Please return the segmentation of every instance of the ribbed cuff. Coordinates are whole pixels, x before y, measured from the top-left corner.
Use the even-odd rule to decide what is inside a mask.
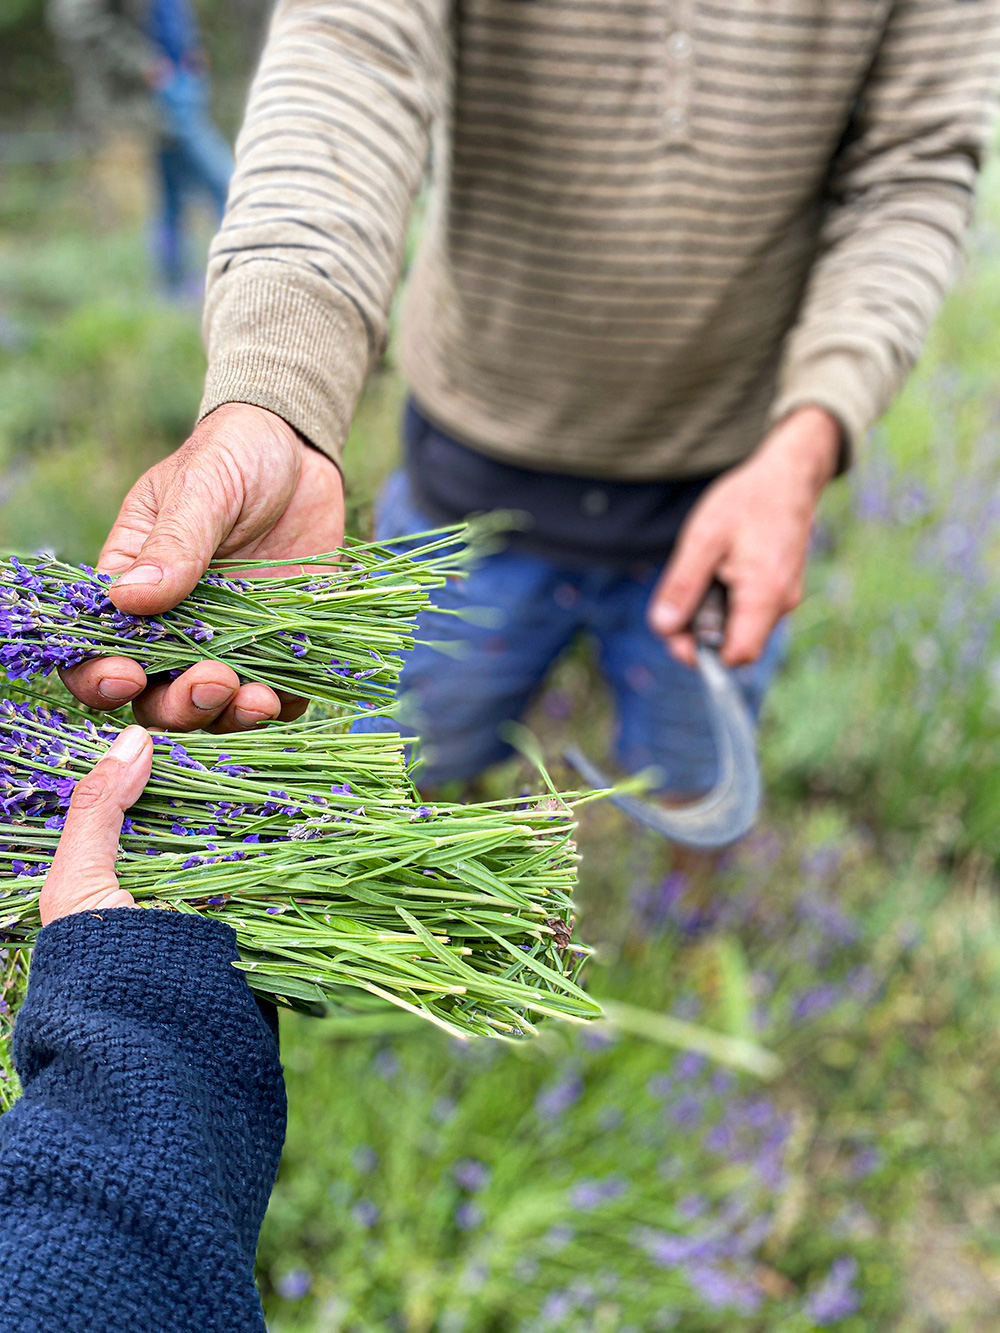
[[[769,414],[769,422],[773,427],[797,408],[815,406],[827,410],[840,424],[843,440],[839,471],[844,471],[853,463],[856,453],[868,430],[885,409],[885,376],[870,357],[858,352],[840,350],[820,352],[798,358],[784,369],[779,378],[780,388]]]
[[[210,287],[203,324],[209,363],[199,420],[224,403],[239,402],[262,407],[280,416],[309,441],[339,464],[354,408],[368,369],[369,345],[360,315],[331,296],[327,300],[302,286],[247,272],[253,265],[248,265],[217,278]]]

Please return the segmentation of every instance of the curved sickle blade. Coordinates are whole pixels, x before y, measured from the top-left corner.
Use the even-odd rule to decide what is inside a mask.
[[[754,727],[742,695],[726,668],[722,665],[715,650],[701,646],[697,649],[698,664],[706,689],[710,722],[718,759],[718,777],[715,787],[699,800],[673,810],[654,801],[625,794],[612,794],[607,798],[638,823],[677,843],[696,848],[721,848],[739,839],[753,826],[760,806],[761,788]],[[615,785],[574,746],[563,753],[566,760],[584,780],[599,788]]]

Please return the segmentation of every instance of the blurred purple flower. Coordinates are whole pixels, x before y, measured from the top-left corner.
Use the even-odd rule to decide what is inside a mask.
[[[394,1051],[388,1047],[382,1047],[372,1058],[371,1065],[373,1072],[387,1081],[393,1079],[400,1071],[401,1066]]]
[[[362,1198],[355,1202],[351,1209],[351,1216],[362,1227],[370,1229],[376,1225],[380,1215],[380,1211],[377,1205],[370,1199]]]
[[[593,1054],[599,1054],[611,1049],[618,1043],[618,1037],[614,1032],[594,1024],[589,1024],[580,1031],[578,1038],[580,1044],[586,1052]]]
[[[583,1080],[576,1071],[568,1071],[556,1082],[542,1089],[537,1096],[534,1108],[536,1116],[543,1121],[554,1121],[560,1119],[579,1099],[584,1089]]]
[[[351,1160],[355,1170],[362,1174],[369,1174],[376,1169],[378,1162],[378,1155],[373,1148],[367,1145],[360,1145],[354,1149],[351,1155]]]
[[[840,866],[843,854],[843,849],[835,844],[828,843],[811,849],[801,857],[800,864],[803,874],[810,879],[825,880],[833,877]]]
[[[540,1312],[542,1320],[551,1323],[562,1321],[572,1313],[574,1304],[570,1296],[566,1292],[558,1291],[549,1294],[543,1303]]]
[[[847,1171],[850,1178],[856,1181],[863,1180],[878,1170],[883,1163],[883,1155],[880,1149],[874,1145],[869,1145],[860,1148],[853,1154],[848,1164]]]
[[[823,1326],[835,1323],[857,1312],[861,1300],[853,1285],[858,1274],[858,1261],[852,1256],[843,1256],[834,1261],[827,1276],[807,1297],[803,1305],[803,1311],[816,1325]]]
[[[837,902],[816,893],[804,893],[797,898],[795,905],[796,913],[802,921],[813,927],[824,940],[837,946],[846,946],[856,942],[861,934],[860,926],[843,909]]]
[[[762,1304],[762,1291],[750,1278],[733,1274],[720,1267],[704,1263],[693,1263],[685,1269],[686,1276],[692,1287],[709,1306],[716,1307],[732,1307],[744,1313],[754,1313]]]
[[[303,1299],[310,1291],[312,1287],[312,1274],[304,1268],[293,1268],[275,1281],[275,1289],[280,1297],[286,1300],[295,1301]]]
[[[692,1221],[704,1214],[708,1205],[703,1195],[692,1193],[682,1197],[676,1204],[676,1211],[685,1221]]]
[[[813,986],[805,988],[794,996],[791,1013],[792,1021],[798,1023],[805,1022],[825,1014],[843,998],[843,987],[829,982],[823,982]]]
[[[700,1078],[707,1066],[707,1061],[705,1056],[695,1052],[688,1051],[683,1053],[676,1061],[673,1067],[677,1079],[684,1082],[690,1082]]]
[[[461,1202],[455,1209],[454,1218],[456,1226],[463,1231],[470,1231],[479,1227],[484,1219],[484,1215],[479,1205],[473,1200],[468,1199]]]
[[[665,1099],[672,1095],[674,1088],[674,1081],[668,1074],[653,1075],[647,1082],[646,1089],[650,1096],[659,1099]]]
[[[872,968],[866,964],[859,964],[848,972],[846,979],[846,985],[851,997],[861,1004],[865,1004],[872,1000],[878,992],[880,987],[879,978]]]
[[[571,1206],[580,1211],[589,1211],[624,1195],[628,1189],[628,1181],[620,1175],[611,1175],[598,1179],[585,1179],[578,1182],[571,1189],[570,1198]]]
[[[488,1185],[491,1175],[491,1170],[489,1166],[476,1158],[468,1157],[463,1157],[454,1164],[452,1175],[459,1187],[471,1193],[477,1193]]]
[[[690,1092],[681,1096],[669,1110],[675,1122],[682,1128],[693,1129],[701,1123],[704,1113],[704,1105],[702,1100],[696,1093]]]

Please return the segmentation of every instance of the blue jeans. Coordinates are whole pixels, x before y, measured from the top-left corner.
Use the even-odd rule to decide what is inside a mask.
[[[233,167],[232,153],[225,139],[210,119],[208,104],[208,83],[202,75],[180,70],[157,95],[161,134],[157,155],[160,201],[155,243],[158,263],[165,286],[171,293],[181,290],[185,274],[184,235],[185,208],[189,199],[200,195],[208,201],[218,218],[222,217]]]
[[[660,770],[659,790],[680,797],[703,793],[716,782],[716,759],[700,674],[676,661],[646,625],[646,607],[661,569],[652,566],[626,574],[615,568],[562,568],[550,557],[508,550],[484,557],[466,580],[451,580],[433,595],[435,606],[448,609],[491,608],[493,625],[486,627],[431,609],[420,618],[418,639],[458,641],[455,655],[419,643],[408,655],[401,679],[400,718],[365,718],[354,725],[357,731],[397,731],[420,737],[420,786],[432,788],[453,780],[469,780],[511,753],[498,734],[498,725],[521,716],[555,660],[581,632],[596,640],[599,666],[612,691],[616,713],[615,756],[622,769],[631,773],[655,766]],[[376,539],[390,542],[434,526],[415,506],[405,473],[392,475],[381,497],[376,519]],[[754,717],[783,654],[784,629],[779,625],[758,662],[736,673]]]

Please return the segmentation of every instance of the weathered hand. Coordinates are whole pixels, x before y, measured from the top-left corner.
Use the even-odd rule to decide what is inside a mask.
[[[343,538],[343,488],[339,470],[328,458],[309,446],[278,415],[247,404],[227,404],[206,416],[181,448],[145,473],[128,493],[98,561],[98,570],[119,576],[109,593],[118,609],[133,614],[158,614],[174,606],[191,591],[213,558],[284,559],[335,550]],[[143,669],[129,658],[116,657],[91,660],[61,674],[65,683],[82,702],[94,708],[115,708],[130,700],[138,722],[182,731],[203,728],[224,731],[245,729],[278,717],[287,720],[300,715],[306,704],[256,683],[241,685],[234,670],[216,661],[201,661],[172,682],[148,685]]]
[[[709,486],[683,526],[676,549],[650,599],[648,617],[651,628],[665,639],[672,652],[682,661],[694,664],[694,639],[685,629],[714,575],[721,580],[729,591],[729,613],[722,657],[732,667],[756,660],[779,618],[799,604],[812,519],[820,493],[835,472],[841,443],[840,426],[828,412],[815,406],[798,409],[774,428],[751,458]]]
[[[92,771],[77,783],[49,874],[41,890],[39,906],[43,926],[68,914],[94,909],[135,906],[131,894],[119,888],[115,867],[124,812],[135,803],[150,777],[153,749],[149,736],[140,726],[126,727]]]

